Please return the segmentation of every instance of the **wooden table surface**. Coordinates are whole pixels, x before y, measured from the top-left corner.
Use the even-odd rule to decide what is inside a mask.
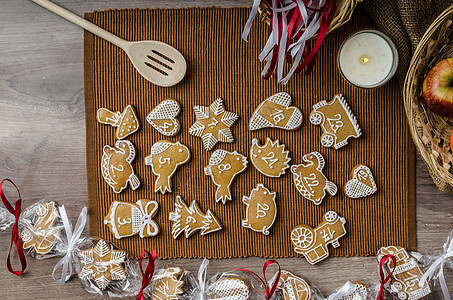
[[[24,208],[43,198],[57,201],[66,207],[69,217],[74,223],[82,207],[87,205],[83,71],[83,33],[81,29],[27,0],[0,0],[0,178],[11,178],[20,188]],[[97,298],[86,293],[75,276],[62,288],[50,277],[57,258],[41,261],[28,257],[28,267],[25,275],[18,277],[9,273],[5,264],[10,242],[10,230],[0,233],[0,289],[2,299],[86,299]],[[453,199],[451,194],[442,193],[435,187],[424,164],[419,157],[416,164],[417,184],[417,224],[418,250],[423,253],[434,250],[440,250],[452,226]],[[375,257],[352,257],[348,258],[330,258],[318,266],[311,266],[302,258],[279,259],[282,267],[302,276],[311,281],[326,295],[349,280],[378,281],[378,269]],[[196,1],[104,0],[100,1],[78,0],[59,0],[55,2],[79,15],[95,10],[131,7],[187,7],[220,5],[216,0]],[[254,258],[214,260],[209,265],[208,276],[240,267],[245,267],[258,273],[266,259]],[[172,261],[195,273],[201,261],[196,259],[181,259]],[[250,6],[251,0],[224,0],[222,6]],[[453,289],[453,272],[447,268],[445,273],[449,284]],[[440,287],[436,285],[436,299],[441,299]],[[15,194],[9,192],[8,197],[15,200]]]

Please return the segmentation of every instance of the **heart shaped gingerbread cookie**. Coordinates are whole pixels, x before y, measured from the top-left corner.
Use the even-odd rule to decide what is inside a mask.
[[[377,191],[377,187],[375,182],[371,170],[367,166],[363,165],[358,165],[353,168],[352,173],[352,179],[347,182],[345,186],[345,194],[352,198],[359,198],[368,196],[375,193]]]
[[[180,106],[178,102],[172,99],[166,99],[153,109],[148,115],[146,119],[158,132],[166,136],[174,136],[179,132],[180,126],[179,120],[175,118],[180,114]]]
[[[302,113],[298,108],[290,105],[292,101],[291,97],[288,93],[282,92],[271,96],[262,102],[255,111],[252,116],[249,124],[249,128],[251,131],[263,128],[279,128],[287,130],[294,130],[300,127],[302,122]]]

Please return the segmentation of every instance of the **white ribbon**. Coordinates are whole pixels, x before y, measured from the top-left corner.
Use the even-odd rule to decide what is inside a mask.
[[[435,274],[437,269],[439,268],[438,275],[439,280],[445,300],[449,300],[451,299],[445,279],[443,271],[443,267],[448,258],[453,257],[453,239],[451,239],[449,244],[447,248],[444,247],[444,253],[437,259],[433,263],[424,274],[421,278],[419,282],[419,287],[424,287],[428,279],[430,280]]]
[[[60,281],[60,286],[63,286],[65,282],[69,280],[71,276],[72,272],[72,257],[74,248],[82,233],[85,227],[86,222],[87,218],[87,209],[85,206],[82,210],[78,218],[75,228],[73,233],[71,224],[68,218],[63,204],[59,209],[60,215],[62,219],[68,241],[68,245],[65,256],[59,261],[58,261],[53,270],[52,275],[53,280],[57,280],[54,275],[57,269],[62,265],[62,271]]]
[[[347,281],[337,292],[331,295],[326,299],[329,300],[338,300],[342,298],[343,297],[348,296],[354,293],[356,289],[356,285],[349,281]]]
[[[198,271],[198,282],[200,293],[200,300],[203,300],[204,298],[205,289],[206,277],[206,273],[207,267],[209,263],[209,260],[205,258],[201,264]]]
[[[258,11],[259,5],[260,7],[261,0],[254,0],[254,1],[251,12],[247,21],[244,27],[242,34],[242,39],[247,42],[247,38],[249,34],[251,27],[251,25]]]

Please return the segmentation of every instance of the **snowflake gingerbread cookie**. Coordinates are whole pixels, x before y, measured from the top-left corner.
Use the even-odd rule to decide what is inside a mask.
[[[205,149],[209,151],[219,142],[233,143],[234,139],[230,128],[239,117],[236,113],[225,111],[223,99],[219,98],[208,107],[202,106],[194,106],[194,110],[197,120],[189,129],[189,134],[202,138]]]
[[[126,257],[126,252],[119,250],[114,250],[113,245],[104,240],[99,240],[96,244],[94,248],[80,251],[81,262],[83,266],[79,274],[79,278],[87,280],[93,280],[100,290],[105,290],[112,281],[125,280],[127,276],[125,271],[122,265],[125,261]]]
[[[232,199],[230,189],[231,183],[236,176],[244,171],[247,167],[247,158],[235,151],[233,152],[229,152],[224,150],[218,149],[210,157],[209,165],[204,168],[205,175],[210,176],[217,187],[217,189],[215,197],[217,202],[222,202],[223,204]]]
[[[186,238],[188,238],[197,231],[201,229],[201,235],[204,235],[223,229],[221,224],[214,214],[209,210],[204,215],[195,200],[194,200],[189,207],[180,196],[177,196],[175,203],[175,211],[169,213],[169,220],[173,222],[172,231],[173,238],[176,239],[180,234],[184,232]]]
[[[332,101],[328,102],[324,100],[315,104],[312,112],[310,115],[310,122],[315,125],[320,125],[324,133],[321,136],[321,144],[326,147],[333,147],[334,149],[338,149],[348,144],[348,138],[357,138],[361,136],[361,130],[356,118],[353,114],[344,98],[341,94],[337,94]]]
[[[104,179],[113,190],[115,193],[119,193],[127,186],[128,182],[134,191],[140,186],[140,182],[133,169],[131,163],[135,157],[135,150],[131,142],[126,140],[120,140],[116,142],[115,147],[107,145],[103,147],[102,165],[101,170]]]
[[[119,239],[131,236],[138,234],[142,238],[156,236],[159,232],[159,226],[153,219],[158,209],[158,203],[153,200],[142,199],[135,203],[131,203],[119,201],[113,201],[111,205],[108,213],[104,220],[104,224],[108,226],[116,238]]]
[[[242,200],[247,207],[246,212],[246,218],[242,222],[243,227],[252,229],[254,231],[260,232],[265,235],[269,235],[269,229],[274,223],[276,218],[277,212],[277,206],[275,200],[276,196],[276,192],[271,192],[262,184],[258,184],[256,188],[251,191],[250,197],[244,196]]]
[[[266,143],[262,147],[259,143],[257,139],[252,139],[252,146],[250,152],[250,158],[253,165],[259,172],[269,177],[279,177],[284,174],[289,165],[291,158],[289,158],[289,151],[285,150],[285,145],[279,143],[279,140],[272,141],[270,138],[267,138]]]
[[[291,171],[293,174],[294,183],[297,189],[302,196],[318,205],[322,203],[323,198],[326,196],[326,192],[333,196],[337,193],[337,186],[332,182],[327,180],[326,176],[322,173],[325,163],[325,161],[322,155],[318,151],[314,151],[303,156],[303,160],[307,163],[303,164],[291,166]]]
[[[167,192],[171,192],[171,178],[179,166],[188,162],[190,158],[190,151],[187,146],[184,145],[179,142],[174,143],[167,141],[158,141],[151,147],[151,154],[145,157],[145,164],[151,166],[153,172],[157,177],[155,184],[155,192],[159,191],[163,194]]]
[[[171,99],[164,100],[150,112],[146,118],[149,124],[153,126],[158,132],[166,136],[174,136],[179,132],[180,126],[179,120],[176,118],[180,112],[180,105],[175,99]]]
[[[301,126],[302,120],[302,113],[298,108],[290,105],[292,101],[290,95],[284,92],[280,92],[271,96],[265,100],[257,107],[250,120],[249,127],[251,131],[263,128],[278,128],[288,130],[295,130]]]
[[[135,112],[132,106],[128,105],[123,112],[113,112],[105,108],[100,108],[97,112],[97,119],[99,123],[110,125],[117,128],[116,135],[117,139],[123,139],[129,135],[135,132],[139,129],[139,122]]]

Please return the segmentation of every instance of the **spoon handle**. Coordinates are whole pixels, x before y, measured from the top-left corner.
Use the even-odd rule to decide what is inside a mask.
[[[121,48],[125,49],[126,45],[130,42],[128,42],[109,32],[92,23],[69,11],[59,6],[48,0],[30,0],[33,2],[43,7],[65,19],[106,40]]]

